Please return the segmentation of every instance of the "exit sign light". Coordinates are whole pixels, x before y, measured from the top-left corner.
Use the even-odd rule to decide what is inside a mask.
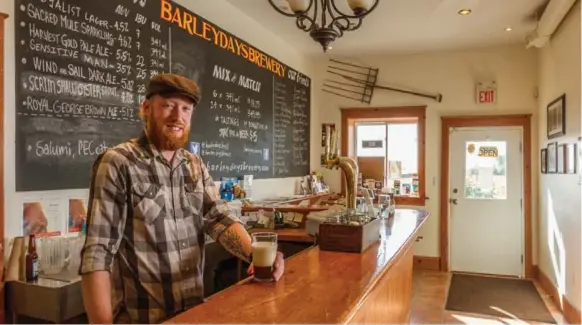
[[[482,104],[493,104],[497,102],[497,87],[495,81],[490,82],[481,82],[477,83],[476,95],[476,99],[477,103]]]

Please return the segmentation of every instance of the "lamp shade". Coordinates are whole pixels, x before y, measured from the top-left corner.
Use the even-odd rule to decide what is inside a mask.
[[[352,11],[361,11],[362,9],[365,11],[369,10],[370,8],[370,1],[368,0],[347,0],[349,6]]]
[[[289,5],[291,10],[295,13],[302,12],[306,11],[308,9],[310,0],[285,0],[287,1]]]

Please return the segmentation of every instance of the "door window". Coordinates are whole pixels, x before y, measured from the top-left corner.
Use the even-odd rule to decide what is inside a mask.
[[[507,198],[506,149],[506,141],[490,141],[486,142],[478,141],[469,141],[465,143],[465,178],[464,195],[466,199],[493,199],[504,200]]]

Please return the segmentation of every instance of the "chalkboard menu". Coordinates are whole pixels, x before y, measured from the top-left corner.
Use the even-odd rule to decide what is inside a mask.
[[[311,79],[203,18],[168,0],[16,0],[16,191],[89,188],[91,167],[97,155],[111,147],[140,135],[144,126],[139,117],[139,105],[144,100],[147,83],[152,76],[168,72],[181,74],[197,82],[201,88],[202,98],[193,117],[187,150],[201,155],[215,179],[252,174],[256,178],[274,178],[300,176],[309,174]]]

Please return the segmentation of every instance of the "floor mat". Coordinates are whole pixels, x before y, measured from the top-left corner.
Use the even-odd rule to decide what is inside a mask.
[[[518,279],[497,278],[484,276],[460,274],[453,274],[452,277],[446,305],[447,310],[475,313],[508,318],[516,317],[523,320],[529,320],[555,324],[556,322],[542,300],[532,281],[528,280]]]

